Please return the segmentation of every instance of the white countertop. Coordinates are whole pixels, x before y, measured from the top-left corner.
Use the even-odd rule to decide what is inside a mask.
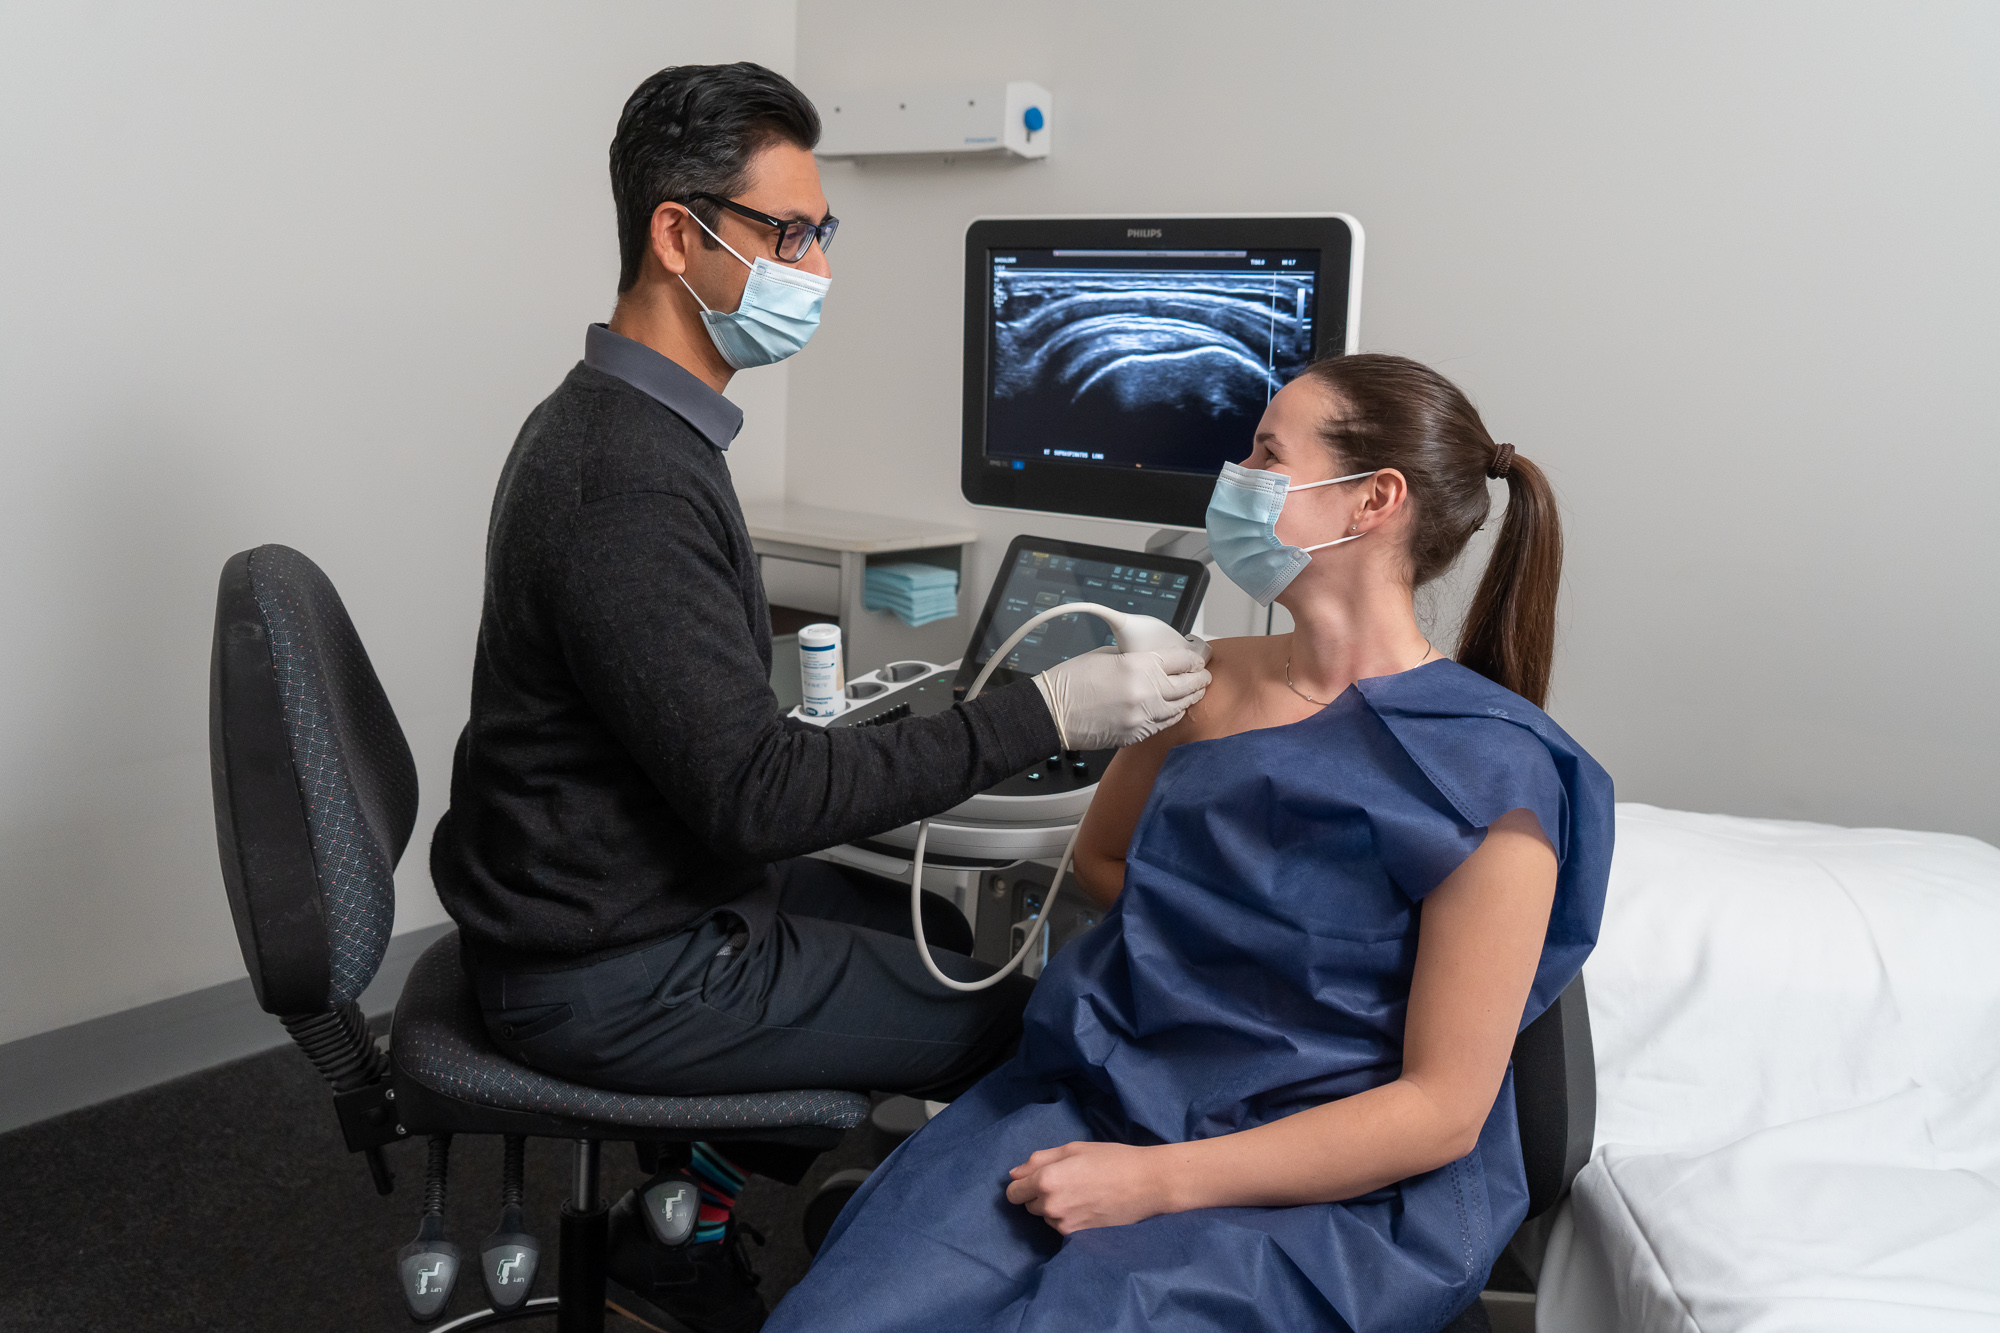
[[[752,540],[779,542],[828,550],[876,553],[965,544],[977,541],[980,534],[968,526],[936,523],[787,502],[755,502],[742,506]]]

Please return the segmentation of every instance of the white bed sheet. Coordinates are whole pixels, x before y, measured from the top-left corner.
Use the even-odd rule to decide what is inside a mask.
[[[1966,837],[1704,816],[1621,804],[1612,882],[1600,944],[1585,968],[1598,1067],[1599,1107],[1595,1150],[1556,1224],[1538,1287],[1540,1333],[1800,1333],[2000,1331],[2000,850]]]

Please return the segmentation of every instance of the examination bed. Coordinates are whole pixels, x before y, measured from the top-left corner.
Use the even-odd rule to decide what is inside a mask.
[[[1769,1333],[1780,1330],[1952,1333],[2000,1329],[2000,913],[2000,850],[1969,837],[1698,815],[1622,804],[1611,887],[1599,945],[1585,967],[1599,1080],[1595,1148],[1555,1221],[1538,1281],[1537,1326],[1541,1333]]]

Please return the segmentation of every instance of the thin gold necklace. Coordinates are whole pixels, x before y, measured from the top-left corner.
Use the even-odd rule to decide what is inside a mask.
[[[1324,707],[1330,701],[1322,701],[1299,689],[1293,682],[1291,675],[1291,660],[1288,656],[1285,666],[1285,683],[1290,690],[1303,699]],[[1426,638],[1426,652],[1411,669],[1424,664],[1435,650]]]

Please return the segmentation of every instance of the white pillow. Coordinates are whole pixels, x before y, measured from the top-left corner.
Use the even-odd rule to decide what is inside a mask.
[[[1609,895],[1599,944],[1585,967],[1599,1087],[1596,1143],[1639,1149],[1702,1150],[1772,1127],[1882,1101],[1914,1087],[1951,1096],[2000,1071],[2000,850],[1965,836],[1743,819],[1621,804]]]

